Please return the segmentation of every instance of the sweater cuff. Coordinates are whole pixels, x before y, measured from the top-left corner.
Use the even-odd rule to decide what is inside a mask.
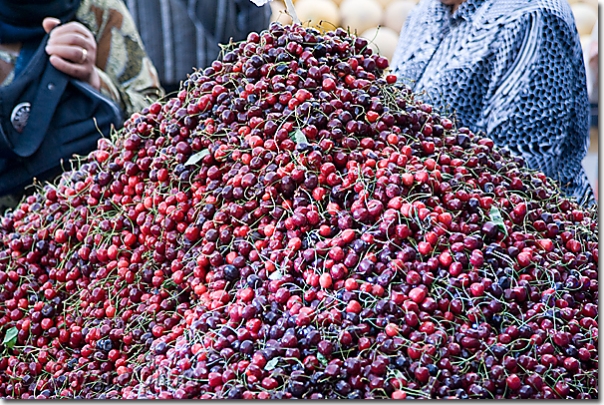
[[[114,101],[119,105],[122,110],[125,110],[125,106],[119,91],[117,87],[106,73],[97,67],[95,65],[95,68],[100,78],[100,92]]]

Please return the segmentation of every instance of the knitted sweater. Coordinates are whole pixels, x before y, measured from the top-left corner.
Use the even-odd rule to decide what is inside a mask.
[[[402,30],[398,47],[392,62],[395,74],[417,92],[425,92],[424,98],[442,110],[454,112],[460,125],[467,126],[475,132],[482,131],[499,145],[524,158],[529,166],[557,180],[568,195],[576,197],[580,203],[593,203],[593,194],[581,163],[588,149],[589,137],[588,117],[589,111],[584,65],[579,38],[570,8],[565,0],[465,0],[453,14],[451,8],[436,0],[422,0],[409,16]]]

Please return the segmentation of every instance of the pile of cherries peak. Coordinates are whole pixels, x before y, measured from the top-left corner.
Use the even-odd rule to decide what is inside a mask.
[[[45,185],[0,220],[0,396],[8,398],[351,398],[598,398],[598,254],[597,215],[562,196],[553,181],[525,167],[523,161],[436,112],[385,71],[389,62],[367,49],[367,42],[340,29],[329,33],[274,23],[268,30],[224,47],[221,59],[190,76],[176,97],[155,104],[128,119],[124,128],[52,184]]]

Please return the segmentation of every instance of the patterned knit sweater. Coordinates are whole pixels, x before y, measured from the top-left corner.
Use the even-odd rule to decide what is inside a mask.
[[[402,30],[392,65],[399,78],[417,91],[425,92],[424,98],[445,112],[454,112],[460,125],[467,126],[475,132],[482,131],[499,145],[523,157],[529,166],[542,171],[551,178],[558,180],[563,190],[583,204],[593,204],[593,194],[581,164],[589,144],[588,104],[584,65],[579,38],[571,11],[566,0],[465,0],[454,13],[438,0],[422,0],[409,16]]]

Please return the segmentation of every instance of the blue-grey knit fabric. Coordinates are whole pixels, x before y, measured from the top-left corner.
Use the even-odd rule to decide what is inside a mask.
[[[483,131],[498,144],[523,157],[528,165],[559,181],[563,190],[583,204],[594,203],[593,193],[581,164],[589,145],[589,108],[583,58],[579,37],[571,11],[566,0],[465,0],[454,13],[438,0],[422,0],[409,16],[402,30],[392,65],[398,77],[416,91],[425,91],[424,98],[442,111],[455,113],[459,124],[468,127],[476,132]]]

